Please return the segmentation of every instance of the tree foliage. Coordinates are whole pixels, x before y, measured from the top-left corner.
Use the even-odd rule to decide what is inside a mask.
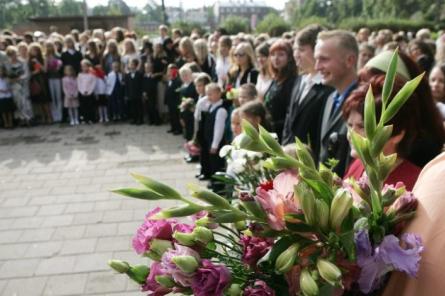
[[[291,30],[291,26],[282,18],[275,13],[270,13],[257,25],[256,29],[257,33],[267,33],[271,36],[277,37],[282,35],[283,33]]]
[[[229,34],[236,34],[240,32],[249,32],[249,25],[248,21],[244,18],[243,18],[236,16],[229,16],[222,22],[221,27],[225,29],[228,33]]]

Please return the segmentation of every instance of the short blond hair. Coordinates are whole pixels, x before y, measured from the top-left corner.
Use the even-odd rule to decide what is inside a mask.
[[[220,86],[219,85],[219,84],[213,82],[208,84],[207,84],[205,88],[206,93],[207,92],[212,91],[219,91],[217,92],[222,93],[222,90]]]
[[[318,34],[317,39],[320,40],[324,41],[326,40],[335,38],[338,42],[337,43],[338,47],[347,51],[353,54],[357,57],[358,57],[359,51],[358,44],[355,37],[351,32],[344,30],[333,30],[329,31],[322,31]]]

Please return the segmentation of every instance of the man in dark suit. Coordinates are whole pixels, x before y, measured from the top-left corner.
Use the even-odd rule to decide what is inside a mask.
[[[294,137],[298,137],[302,142],[310,146],[316,161],[318,157],[320,143],[319,138],[319,121],[324,103],[333,90],[332,88],[321,83],[321,75],[315,69],[314,49],[316,42],[318,33],[322,31],[322,27],[318,25],[309,25],[300,31],[296,38],[294,46],[294,55],[299,71],[302,75],[297,78],[294,87],[289,108],[286,116],[282,142],[284,145],[296,142]]]
[[[125,90],[129,105],[130,109],[130,115],[132,119],[131,124],[135,124],[139,125],[143,123],[143,105],[142,101],[143,91],[143,74],[137,70],[139,66],[139,59],[131,59],[129,66],[129,72],[125,76]]]
[[[328,98],[325,103],[323,108],[320,125],[320,147],[319,158],[320,162],[325,163],[329,159],[337,159],[338,163],[334,170],[342,178],[349,163],[350,148],[347,139],[347,126],[345,121],[342,116],[342,107],[344,102],[352,91],[357,87],[357,71],[358,45],[356,39],[350,32],[338,30],[319,32],[315,50],[316,70],[320,72],[323,84],[333,87],[335,90]]]

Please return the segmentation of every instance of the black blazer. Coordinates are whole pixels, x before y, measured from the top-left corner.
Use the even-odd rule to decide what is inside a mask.
[[[240,85],[246,84],[247,83],[251,83],[256,85],[259,73],[255,68],[250,68],[248,71],[244,72],[244,73],[240,80]],[[240,74],[240,70],[238,70],[238,71],[229,76],[229,81],[232,85],[234,88],[238,77]]]
[[[140,71],[136,71],[134,76],[132,79],[131,74],[132,73],[127,73],[124,78],[125,84],[125,89],[126,97],[130,100],[140,100],[142,99],[143,87],[143,75]]]
[[[320,162],[325,163],[328,159],[333,158],[339,161],[337,166],[334,169],[338,176],[342,178],[351,160],[350,153],[350,146],[347,137],[347,131],[348,131],[346,122],[342,116],[342,107],[346,99],[342,103],[340,107],[330,116],[333,104],[335,92],[326,99],[323,109],[323,113],[320,117],[320,149],[319,158]]]
[[[322,115],[323,107],[329,95],[333,92],[333,88],[320,84],[314,84],[313,86],[303,99],[301,96],[301,76],[296,79],[294,85],[294,89],[286,117],[284,125],[282,143],[284,145],[290,144],[295,142],[295,137],[297,137],[304,143],[310,146],[316,161],[317,162],[320,146],[320,116]],[[298,102],[302,99],[301,105]]]
[[[170,82],[171,81],[167,82],[167,84],[165,92],[164,103],[171,108],[176,108],[180,105],[181,101],[181,97],[179,91],[180,88],[182,83],[180,79],[178,77]]]
[[[183,98],[193,98],[196,103],[197,99],[198,101],[199,95],[196,90],[194,83],[190,83],[187,87],[181,87],[179,91],[180,97]]]
[[[74,54],[71,54],[67,51],[62,52],[61,57],[62,63],[64,67],[68,65],[71,65],[74,69],[77,75],[79,73],[81,69],[81,65],[80,65],[83,58],[81,53],[80,52],[80,51],[75,50]]]
[[[270,116],[273,130],[277,134],[281,143],[286,114],[288,109],[295,81],[298,77],[296,75],[292,75],[280,84],[274,80],[265,95],[265,105],[268,112]]]

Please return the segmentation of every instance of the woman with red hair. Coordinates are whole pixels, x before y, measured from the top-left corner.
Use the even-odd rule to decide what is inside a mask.
[[[411,156],[416,143],[423,135],[423,115],[420,107],[428,98],[420,96],[418,92],[414,92],[398,113],[389,123],[393,125],[393,130],[392,135],[385,145],[383,153],[386,155],[397,153],[398,157],[396,162],[396,166],[385,181],[386,184],[395,184],[400,181],[403,182],[408,190],[412,190],[419,174],[422,168],[413,162]],[[364,104],[367,91],[371,85],[375,98],[377,118],[379,118],[382,105],[382,91],[385,78],[385,74],[377,74],[370,78],[369,82],[363,82],[348,98],[343,107],[343,115],[346,120],[349,128],[364,136]],[[354,177],[357,181],[364,173],[364,166],[358,158],[355,150],[351,146],[351,156],[356,159],[351,164],[344,178]],[[396,78],[390,101],[403,86],[405,81],[399,77]],[[444,136],[439,134],[438,137]]]
[[[291,44],[287,41],[280,39],[273,43],[269,51],[270,63],[270,71],[272,74],[273,80],[271,86],[264,96],[264,100],[266,108],[270,114],[273,130],[278,136],[281,143],[281,140],[286,114],[290,101],[297,73],[296,64],[293,55],[293,50]]]

